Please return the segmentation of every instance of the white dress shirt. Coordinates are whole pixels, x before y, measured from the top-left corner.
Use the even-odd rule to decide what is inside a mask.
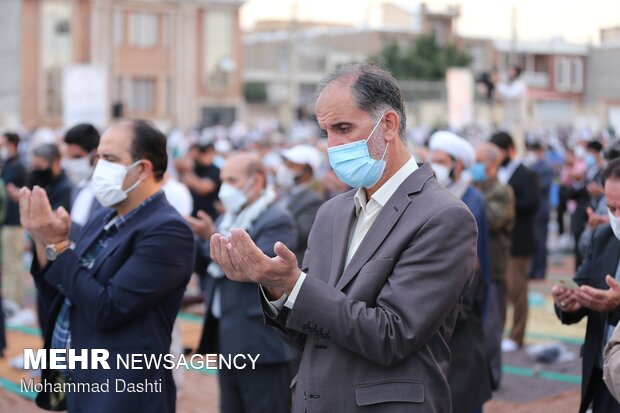
[[[497,174],[498,179],[503,185],[507,185],[509,180],[510,180],[515,171],[521,163],[521,159],[514,159],[506,166],[500,167]]]
[[[354,196],[356,219],[350,234],[345,267],[348,265],[367,233],[379,214],[382,208],[394,194],[398,188],[419,166],[412,155],[411,158],[387,181],[372,195],[369,202],[366,198],[366,193],[364,188],[359,188]],[[288,297],[284,295],[275,301],[268,301],[270,305],[271,310],[276,314],[281,310],[283,305],[292,310],[296,298],[307,275],[302,271],[291,293]]]
[[[72,205],[70,216],[73,222],[83,227],[87,222],[90,216],[92,205],[95,200],[94,192],[92,188],[92,184],[90,180],[84,181],[79,184],[81,188]]]

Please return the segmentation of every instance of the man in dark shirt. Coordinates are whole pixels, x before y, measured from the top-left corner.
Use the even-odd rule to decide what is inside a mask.
[[[181,182],[185,184],[191,192],[193,200],[193,206],[192,217],[198,217],[198,211],[204,211],[214,222],[220,214],[216,207],[216,203],[219,203],[218,194],[221,184],[220,169],[212,163],[216,154],[213,143],[204,145],[194,145],[189,153],[193,153],[194,161],[193,169],[187,170],[182,170],[180,178]],[[197,248],[196,261],[194,270],[201,278],[201,286],[204,286],[206,272],[207,258],[203,255],[201,250]]]
[[[192,216],[197,216],[197,212],[201,210],[205,212],[214,220],[220,215],[215,204],[219,202],[218,195],[221,183],[220,176],[220,170],[213,162],[216,153],[213,144],[208,144],[204,145],[196,145],[191,149],[195,156],[193,169],[182,173],[181,180],[189,189],[192,195],[194,206]]]
[[[5,221],[2,230],[2,293],[4,299],[12,301],[20,306],[24,306],[24,283],[26,276],[21,258],[24,247],[24,235],[20,222],[18,200],[19,189],[26,184],[27,172],[19,157],[18,150],[20,139],[16,133],[6,132],[2,137],[0,141],[3,165],[2,171],[0,176],[6,185],[9,197],[7,205]]]
[[[32,169],[28,185],[30,188],[36,185],[45,189],[52,208],[64,207],[68,211],[70,211],[71,201],[71,194],[73,186],[61,167],[61,155],[58,147],[54,144],[43,144],[33,150]]]

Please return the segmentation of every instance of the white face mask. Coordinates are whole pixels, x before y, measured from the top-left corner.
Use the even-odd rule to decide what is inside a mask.
[[[450,177],[450,168],[439,164],[431,163],[431,166],[436,176],[437,181],[443,186],[446,187],[450,185],[452,181]]]
[[[523,161],[524,165],[529,167],[530,166],[534,165],[538,160],[536,153],[530,152],[528,152],[524,158]]]
[[[126,167],[124,165],[110,162],[103,159],[99,159],[93,174],[92,181],[94,195],[103,207],[110,207],[118,204],[126,199],[128,194],[139,185],[141,181],[139,179],[127,189],[123,190],[122,187],[127,172],[139,164],[139,160]]]
[[[235,214],[239,212],[244,205],[248,202],[248,198],[243,190],[235,187],[225,182],[221,186],[218,195],[218,197],[224,208],[228,212]],[[251,186],[253,182],[253,178],[244,186],[247,187]]]
[[[617,239],[620,240],[620,217],[616,217],[608,208],[608,212],[609,222],[611,226],[613,232]]]
[[[574,150],[575,155],[580,158],[584,158],[586,154],[586,151],[584,147],[580,145],[577,145]]]
[[[90,161],[89,157],[80,157],[82,158],[66,159],[62,159],[61,166],[66,173],[69,179],[76,185],[83,181],[88,179],[91,177],[93,170]]]
[[[6,146],[2,146],[4,147],[0,148],[0,159],[4,161],[6,161],[9,157],[9,152],[7,147]]]
[[[284,189],[282,190],[287,190],[291,188],[295,185],[295,175],[293,171],[289,168],[283,165],[278,168],[276,174],[275,181],[279,188]]]

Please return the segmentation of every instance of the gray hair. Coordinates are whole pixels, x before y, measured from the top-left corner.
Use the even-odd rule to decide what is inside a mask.
[[[60,160],[61,156],[60,152],[58,148],[55,144],[47,143],[49,144],[43,144],[37,147],[33,151],[33,155],[38,156],[44,159],[48,162],[51,163],[56,160]]]
[[[476,147],[476,149],[482,150],[485,152],[486,158],[487,163],[494,165],[500,165],[502,159],[502,155],[500,151],[497,146],[489,142],[480,142]]]
[[[339,67],[325,76],[317,86],[316,97],[329,85],[335,82],[345,85],[350,84],[352,94],[358,107],[368,113],[377,122],[386,110],[393,110],[399,115],[400,121],[398,133],[402,141],[406,143],[406,118],[401,90],[397,82],[390,73],[371,62],[361,62],[363,63],[345,65]]]

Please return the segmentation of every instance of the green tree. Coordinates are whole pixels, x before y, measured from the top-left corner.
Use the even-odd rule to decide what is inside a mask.
[[[262,82],[249,81],[244,83],[244,94],[245,100],[249,103],[265,103],[267,100],[267,92],[266,83]]]
[[[469,55],[452,44],[439,45],[434,34],[419,36],[412,45],[404,50],[395,42],[389,44],[376,56],[372,59],[393,73],[396,79],[440,80],[444,79],[446,69],[450,67],[461,67],[468,66],[472,60]]]

